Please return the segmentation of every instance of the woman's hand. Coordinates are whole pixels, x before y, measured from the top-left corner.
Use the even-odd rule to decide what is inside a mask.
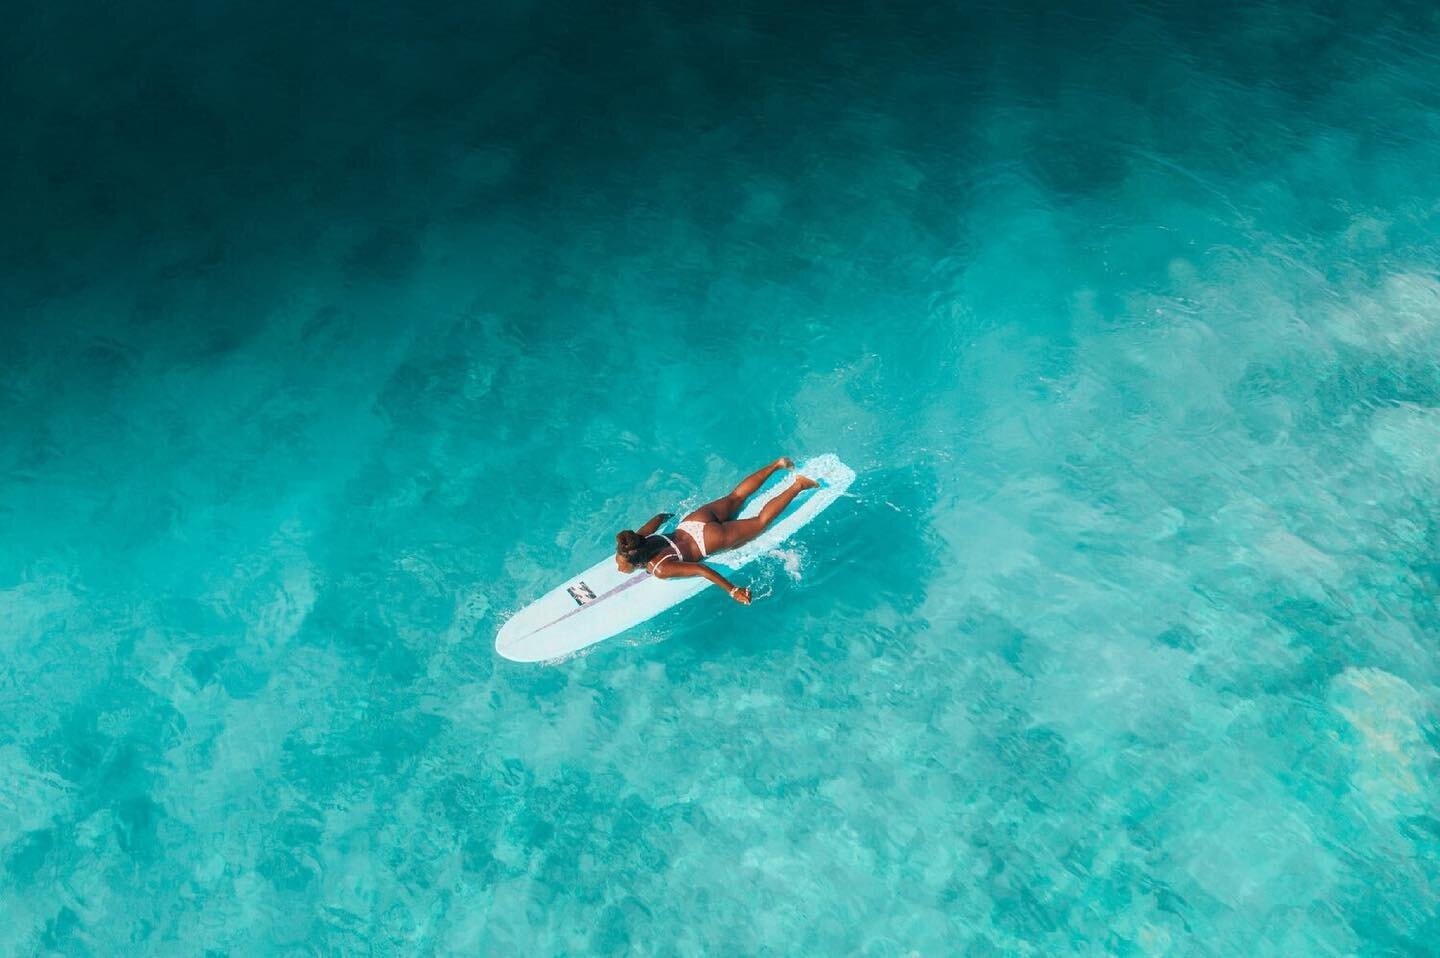
[[[737,587],[731,591],[731,597],[743,605],[750,606],[752,599],[749,587]]]

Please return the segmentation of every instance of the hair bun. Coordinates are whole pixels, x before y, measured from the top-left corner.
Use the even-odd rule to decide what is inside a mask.
[[[616,548],[617,554],[621,555],[634,562],[643,548],[644,539],[632,530],[623,530],[616,535]]]

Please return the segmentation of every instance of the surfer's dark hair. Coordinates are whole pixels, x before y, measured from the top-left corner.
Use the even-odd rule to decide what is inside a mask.
[[[632,565],[638,566],[643,565],[648,557],[645,538],[634,531],[626,529],[618,533],[616,537],[616,554],[624,558]]]

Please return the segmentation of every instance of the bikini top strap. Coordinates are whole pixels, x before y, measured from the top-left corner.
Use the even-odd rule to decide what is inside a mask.
[[[660,538],[664,539],[673,552],[650,562],[654,564],[646,564],[652,574],[665,561],[672,558],[679,558],[684,559],[682,553],[673,541],[666,535],[659,533],[654,533]]]

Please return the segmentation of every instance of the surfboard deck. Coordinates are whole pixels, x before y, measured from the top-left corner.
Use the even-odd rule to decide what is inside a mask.
[[[712,586],[701,577],[660,580],[642,570],[628,574],[618,571],[612,554],[560,585],[509,618],[496,635],[495,648],[502,657],[521,662],[540,662],[558,659],[635,627]],[[703,560],[727,577],[787,539],[845,494],[856,474],[832,453],[799,462],[795,471],[820,481],[820,487],[801,494],[785,513],[760,536],[738,549],[717,553]],[[755,494],[740,513],[741,519],[757,515],[766,503],[790,484],[789,476],[781,471]]]

